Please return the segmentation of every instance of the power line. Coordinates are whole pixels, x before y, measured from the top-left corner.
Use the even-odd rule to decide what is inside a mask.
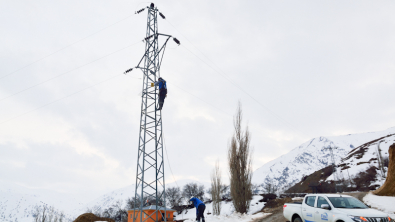
[[[218,70],[217,70],[209,64],[194,53],[184,45],[182,46],[186,49],[192,54],[199,59],[216,72],[222,76],[232,84],[247,95],[257,103],[278,119],[284,123],[286,123],[291,130],[295,132],[301,131],[299,130],[287,121],[276,114],[256,99],[250,94],[245,90],[237,84],[232,81],[229,77],[223,74],[224,72],[211,60],[197,47],[184,35],[178,30],[177,30],[175,26],[171,24],[168,20],[166,20],[174,29],[184,37],[187,41],[191,43],[191,45],[195,48],[209,61],[215,66]],[[302,132],[302,134],[307,134],[303,132]]]
[[[182,89],[182,88],[178,86],[173,83],[170,84],[173,86],[174,86],[183,91],[200,100],[210,106],[227,115],[231,117],[232,117],[232,115],[226,112],[215,106],[203,99],[195,95],[190,92],[186,91],[188,90]],[[132,76],[126,75],[129,77],[133,78]]]
[[[228,77],[220,72],[219,72],[209,64],[194,53],[184,45],[182,46],[186,49],[192,54],[208,66],[216,72],[222,76],[232,84],[238,88],[239,90],[243,92],[260,105],[270,113],[285,123],[292,127],[290,129],[296,132],[298,131],[289,123],[276,114],[267,107],[265,106],[256,99],[245,90],[235,83]]]
[[[181,190],[181,189],[178,184],[176,180],[172,171],[172,170],[168,156],[166,145],[164,133],[163,132],[164,145],[167,159],[170,170],[173,178],[178,188]]]
[[[134,14],[124,18],[101,29],[87,36],[83,37],[83,38],[72,43],[66,46],[43,57],[22,67],[7,74],[1,77],[0,76],[0,80],[15,73],[36,63],[57,53],[64,50],[65,49],[82,41],[98,33],[103,31],[108,28],[125,20],[135,15],[136,14]]]
[[[232,115],[220,109],[204,100],[197,96],[185,90],[178,86],[173,83],[171,84],[175,86],[176,86],[176,87],[185,92],[191,95],[207,104],[216,109],[226,114],[227,115],[232,117]]]
[[[77,67],[65,72],[51,78],[43,81],[31,86],[7,96],[0,99],[0,102],[6,99],[16,95],[33,88],[35,87],[43,84],[57,78],[66,74],[74,71],[81,68],[91,64],[97,61],[112,55],[128,48],[141,42],[141,40],[130,45],[117,50],[111,53],[99,58],[92,61],[83,65]]]
[[[55,100],[50,102],[46,104],[36,108],[28,111],[19,115],[12,117],[4,121],[0,122],[0,125],[3,124],[7,122],[23,116],[30,113],[45,107],[57,102],[64,99],[79,93],[95,86],[108,81],[117,77],[123,74],[118,74],[102,81],[92,85],[80,90],[73,93],[69,94],[68,95]]]

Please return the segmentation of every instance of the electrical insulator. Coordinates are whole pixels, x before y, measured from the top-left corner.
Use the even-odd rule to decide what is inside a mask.
[[[154,3],[151,3],[150,7],[153,8],[154,8]]]
[[[165,18],[165,17],[160,11],[159,14],[164,20]]]
[[[153,35],[151,35],[147,37],[144,39],[147,40],[153,37]]]
[[[173,37],[174,42],[175,42],[179,45],[180,45],[180,41],[178,39],[174,38]]]
[[[127,70],[123,73],[125,74],[133,70],[133,68],[131,68]]]
[[[134,14],[138,14],[145,10],[145,8],[139,10]]]

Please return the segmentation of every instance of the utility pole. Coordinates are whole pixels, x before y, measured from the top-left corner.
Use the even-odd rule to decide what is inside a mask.
[[[163,130],[161,110],[158,110],[158,91],[153,84],[157,81],[160,76],[160,68],[167,42],[172,36],[164,34],[158,33],[158,14],[165,20],[165,15],[161,14],[152,2],[149,7],[143,8],[135,13],[140,13],[146,9],[148,10],[146,36],[144,40],[146,43],[144,55],[138,64],[135,68],[140,69],[143,73],[143,84],[141,98],[142,99],[141,106],[138,153],[135,189],[135,205],[133,217],[133,222],[138,221],[142,222],[150,220],[159,221],[161,217],[166,222],[167,218],[166,207],[165,184],[165,178],[163,148]],[[152,213],[143,212],[146,203],[155,204],[151,206]],[[160,47],[159,40],[160,36],[164,37],[164,42]],[[172,38],[179,45],[180,43],[176,38]],[[126,71],[125,74],[133,70],[133,68]]]
[[[385,172],[383,164],[383,162],[381,154],[380,143],[384,141],[382,140],[378,142],[377,147],[377,153],[378,165],[381,172],[381,177],[384,178],[385,178]]]
[[[337,168],[335,162],[334,154],[333,153],[333,149],[337,149],[338,147],[331,148],[333,147],[331,146],[329,146],[326,148],[323,149],[328,149],[330,150],[332,170],[333,178],[334,178],[335,188],[336,194],[338,191],[338,182],[339,178],[337,174]]]
[[[347,171],[349,179],[350,186],[352,186],[351,178],[347,167]]]

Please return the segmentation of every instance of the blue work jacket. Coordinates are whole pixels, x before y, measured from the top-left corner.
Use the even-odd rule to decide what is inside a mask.
[[[158,86],[160,90],[161,89],[163,88],[167,89],[166,82],[167,81],[162,80],[164,81],[159,81],[155,82],[155,86]]]
[[[205,205],[202,201],[195,197],[194,197],[189,200],[192,201],[197,210],[199,208],[197,207],[201,204]]]

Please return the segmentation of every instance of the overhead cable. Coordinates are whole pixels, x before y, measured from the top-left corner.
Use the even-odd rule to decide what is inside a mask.
[[[190,50],[184,45],[183,46],[191,53],[207,65],[216,72],[222,76],[228,81],[235,86],[240,90],[243,92],[256,102],[270,113],[278,119],[284,123],[285,123],[293,130],[291,131],[300,132],[300,130],[299,130],[287,121],[279,116],[277,115],[267,107],[261,103],[251,95],[245,90],[231,80],[230,78],[223,74],[224,72],[212,61],[197,47],[184,35],[173,25],[168,21],[170,20],[166,20],[172,27],[184,37],[187,41],[191,43],[191,45],[195,48],[209,61],[215,66],[218,70],[217,70]],[[306,133],[302,132],[301,131],[302,134],[307,135]]]
[[[219,108],[214,105],[213,105],[205,100],[199,97],[184,89],[180,87],[173,83],[170,85],[174,86],[179,89],[183,91],[200,100],[208,105],[225,114],[231,117],[232,117],[234,116],[230,114]],[[134,78],[133,77],[128,75],[128,77]]]
[[[50,102],[46,104],[28,111],[19,115],[12,117],[4,121],[0,122],[0,124],[3,124],[10,121],[23,116],[40,109],[50,105],[64,99],[79,93],[93,87],[108,81],[117,77],[121,75],[122,74],[118,74],[95,84],[89,86],[73,93],[69,94],[65,96]]]
[[[184,45],[183,45],[185,49],[186,49],[192,54],[208,66],[212,69],[217,73],[224,77],[225,79],[235,86],[241,91],[243,92],[257,103],[282,122],[287,124],[290,129],[295,132],[296,132],[300,131],[298,130],[291,124],[276,114],[267,107],[261,103],[251,95],[245,90],[237,84],[232,81],[229,77],[223,74],[214,68],[209,64],[194,53]],[[305,135],[307,135],[307,134],[303,132],[299,132]]]
[[[64,47],[49,54],[33,62],[27,64],[22,67],[15,70],[5,75],[0,77],[0,79],[2,79],[6,77],[14,74],[19,71],[28,67],[38,62],[55,54],[61,51],[86,39],[98,33],[103,31],[108,28],[129,18],[135,15],[133,14],[115,22],[103,28],[76,41],[68,45],[64,46]]]
[[[43,81],[31,86],[19,91],[12,94],[8,96],[1,98],[0,101],[2,101],[16,95],[33,88],[35,87],[43,84],[57,78],[74,71],[91,64],[102,59],[117,53],[128,48],[132,46],[140,43],[140,41],[136,42],[123,48],[117,50],[111,53],[99,58],[92,61],[83,65],[77,67],[65,72],[53,77]]]

